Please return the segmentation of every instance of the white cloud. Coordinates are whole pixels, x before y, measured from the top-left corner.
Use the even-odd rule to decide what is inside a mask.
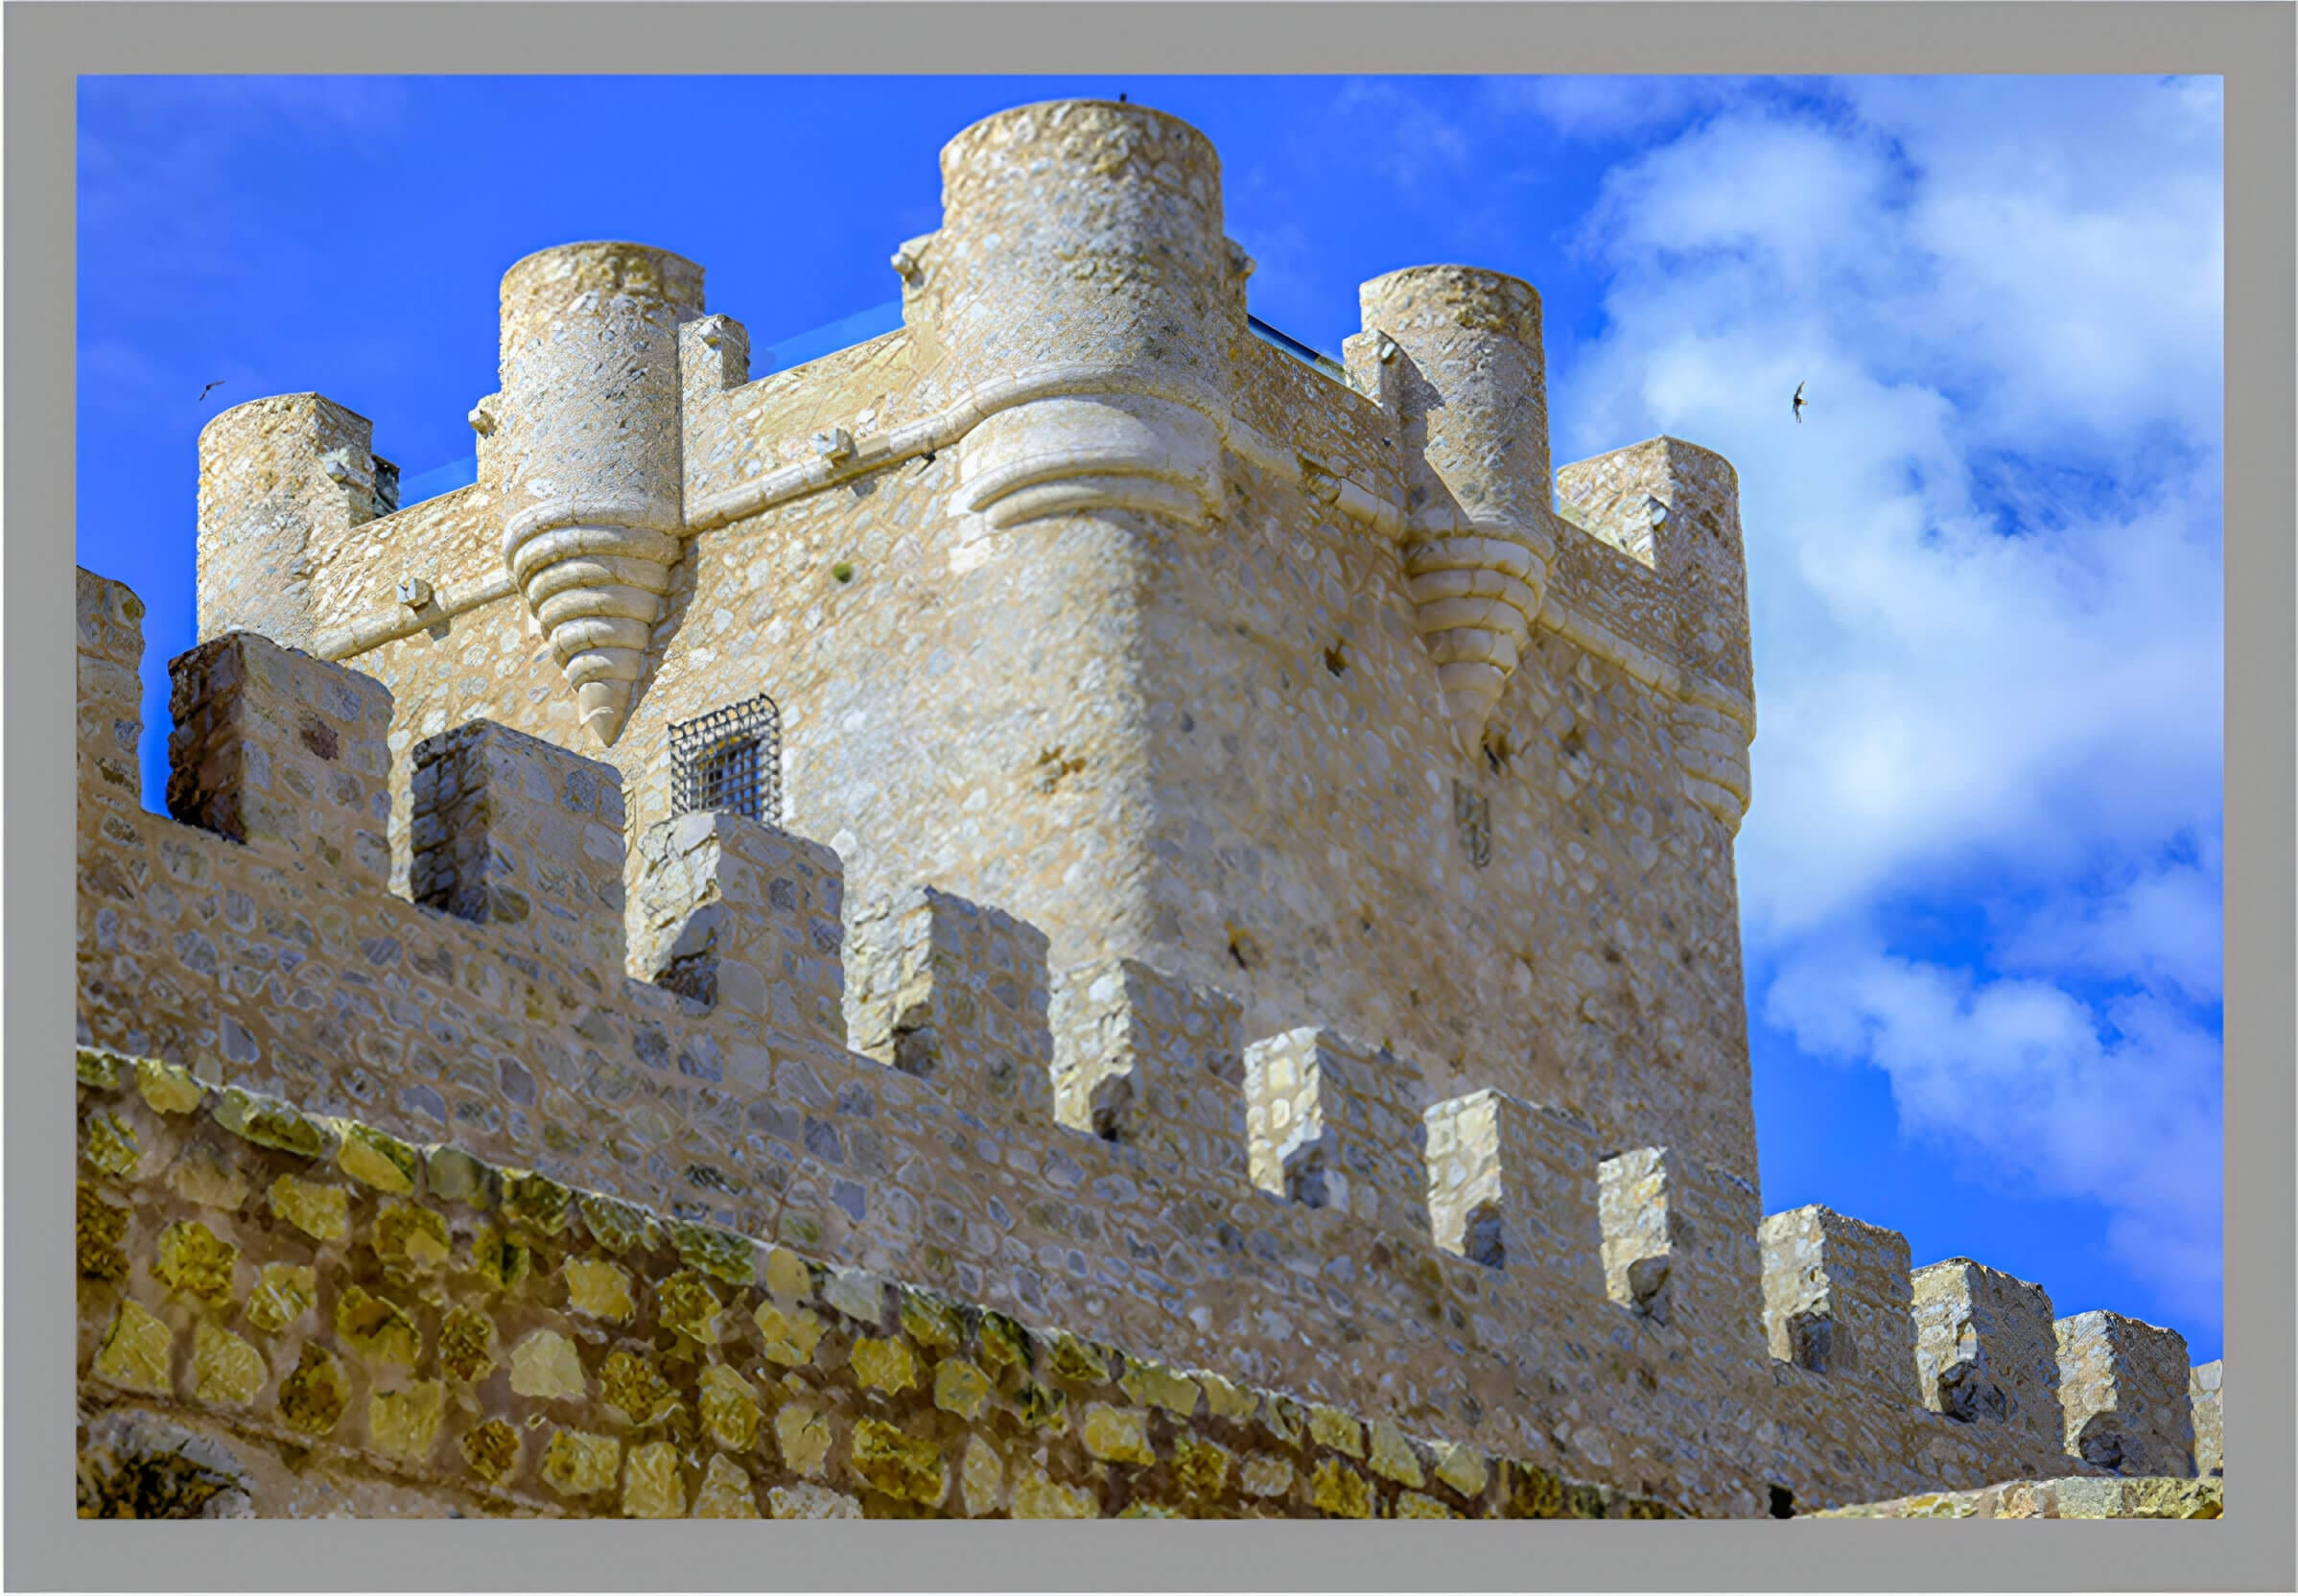
[[[1489,80],[1485,87],[1498,108],[1535,113],[1566,137],[1592,141],[1626,137],[1669,124],[1747,93],[1747,80],[1709,77],[1544,76]]]
[[[2188,81],[1860,81],[1800,109],[1772,94],[1723,109],[1611,170],[1580,239],[1608,275],[1604,329],[1556,379],[1559,461],[1667,431],[1720,450],[1739,467],[1748,549],[1760,729],[1739,865],[1751,970],[1779,972],[1761,1006],[1806,1047],[1888,1070],[1904,1125],[1978,1152],[1998,1174],[2107,1205],[2114,1247],[2185,1310],[2216,1320],[2219,1046],[2196,1006],[2216,1002],[2223,663],[2218,468],[2222,223],[2215,85]],[[1914,961],[1890,941],[1897,914],[1918,903],[1983,911],[1997,934],[1971,971]],[[1800,381],[1811,405],[1798,426],[1787,402]]]

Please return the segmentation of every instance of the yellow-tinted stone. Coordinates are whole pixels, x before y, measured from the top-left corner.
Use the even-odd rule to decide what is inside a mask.
[[[1365,1456],[1362,1426],[1356,1420],[1328,1406],[1313,1404],[1308,1411],[1308,1424],[1310,1435],[1317,1443],[1360,1459]]]
[[[684,1516],[686,1510],[684,1484],[680,1471],[677,1446],[668,1443],[653,1443],[632,1446],[625,1470],[622,1510],[624,1516],[636,1518],[671,1518]]]
[[[338,1299],[335,1316],[336,1328],[345,1343],[373,1362],[412,1369],[420,1359],[421,1336],[412,1319],[400,1306],[355,1284],[346,1288]]]
[[[1067,1394],[1061,1388],[1043,1386],[1032,1381],[1024,1381],[1015,1394],[1017,1415],[1025,1426],[1064,1433],[1067,1429]]]
[[[173,1330],[135,1302],[123,1302],[95,1361],[96,1373],[117,1385],[154,1394],[170,1395]]]
[[[799,1255],[783,1247],[770,1247],[767,1254],[764,1282],[767,1290],[774,1299],[786,1305],[795,1306],[810,1297],[814,1289],[812,1270]]]
[[[619,1255],[637,1245],[652,1246],[655,1227],[651,1217],[644,1210],[630,1204],[598,1194],[583,1194],[578,1203],[585,1226],[594,1241],[608,1252]]]
[[[1090,1518],[1101,1516],[1099,1503],[1090,1491],[1053,1481],[1041,1470],[1031,1470],[1015,1482],[1011,1512],[1013,1518]]]
[[[168,1185],[179,1197],[198,1205],[236,1211],[246,1200],[250,1187],[246,1176],[207,1150],[200,1150],[177,1160],[168,1172]]]
[[[137,1140],[131,1128],[107,1112],[94,1109],[85,1117],[82,1128],[84,1155],[90,1164],[102,1173],[116,1177],[126,1177],[135,1171],[140,1156]]]
[[[1293,1466],[1289,1460],[1278,1454],[1263,1452],[1248,1458],[1240,1477],[1240,1487],[1248,1494],[1265,1497],[1284,1494],[1291,1490],[1295,1479]]]
[[[755,1267],[755,1245],[744,1237],[705,1225],[671,1220],[663,1229],[683,1264],[738,1286],[750,1284]]]
[[[977,1433],[970,1438],[961,1461],[960,1476],[966,1510],[971,1515],[978,1516],[994,1511],[999,1506],[1003,1488],[1004,1467],[995,1447]]]
[[[574,1399],[585,1396],[587,1382],[576,1348],[567,1337],[551,1330],[536,1330],[513,1348],[511,1355],[511,1386],[516,1395],[550,1399]]]
[[[762,1412],[756,1389],[732,1367],[713,1363],[702,1370],[697,1382],[699,1413],[703,1427],[717,1443],[731,1451],[747,1451],[754,1443]]]
[[[1431,1497],[1417,1491],[1406,1491],[1400,1495],[1396,1503],[1395,1515],[1399,1518],[1458,1518],[1462,1515]]]
[[[1372,1493],[1368,1482],[1354,1469],[1337,1459],[1327,1459],[1318,1465],[1312,1476],[1312,1495],[1315,1505],[1328,1516],[1368,1518],[1372,1513]]]
[[[959,1359],[949,1359],[938,1365],[935,1371],[934,1398],[936,1406],[969,1420],[977,1416],[987,1401],[992,1389],[987,1377],[974,1364]]]
[[[375,1221],[373,1233],[375,1253],[387,1265],[426,1272],[444,1266],[450,1255],[449,1233],[444,1218],[434,1211],[415,1204],[395,1204],[385,1209]]]
[[[1199,1372],[1194,1377],[1205,1393],[1208,1410],[1215,1417],[1238,1420],[1250,1420],[1258,1405],[1258,1399],[1255,1394],[1230,1381],[1220,1375]]]
[[[914,1360],[908,1343],[901,1336],[886,1339],[857,1338],[851,1349],[850,1361],[857,1380],[865,1388],[896,1393],[912,1388],[917,1383]]]
[[[168,1226],[159,1238],[153,1271],[155,1277],[175,1291],[215,1306],[225,1306],[231,1302],[237,1249],[218,1236],[203,1224],[196,1221],[182,1221]]]
[[[628,1273],[617,1265],[598,1259],[570,1257],[561,1268],[571,1310],[610,1322],[627,1321],[636,1310]]]
[[[188,1114],[197,1109],[205,1096],[205,1089],[183,1068],[155,1060],[139,1058],[136,1062],[136,1082],[138,1090],[147,1104],[156,1112],[169,1115]]]
[[[1090,1454],[1105,1461],[1152,1466],[1156,1460],[1146,1435],[1146,1414],[1140,1410],[1119,1409],[1094,1402],[1087,1407],[1082,1427],[1083,1440]]]
[[[1384,1419],[1374,1420],[1372,1429],[1370,1467],[1376,1472],[1393,1481],[1417,1489],[1425,1483],[1423,1471],[1410,1442],[1396,1425]]]
[[[964,1344],[965,1330],[963,1320],[953,1305],[918,1291],[904,1289],[900,1292],[900,1318],[903,1330],[922,1347],[938,1353],[954,1350]]]
[[[781,1519],[859,1518],[864,1516],[860,1504],[852,1497],[819,1485],[799,1483],[771,1488],[769,1495],[773,1517]]]
[[[1063,1332],[1055,1331],[1044,1338],[1048,1356],[1048,1366],[1056,1376],[1084,1383],[1105,1382],[1110,1377],[1110,1361],[1104,1349]]]
[[[1162,1519],[1177,1519],[1184,1515],[1170,1507],[1145,1501],[1133,1503],[1116,1514],[1118,1518],[1137,1519],[1140,1518]]]
[[[1442,1443],[1436,1448],[1439,1460],[1436,1472],[1439,1479],[1465,1496],[1474,1498],[1482,1495],[1489,1482],[1489,1469],[1482,1453],[1472,1447],[1456,1443]]]
[[[982,1362],[996,1370],[1010,1368],[1027,1369],[1031,1364],[1030,1339],[1025,1329],[1006,1315],[987,1311],[982,1318],[980,1333]]]
[[[104,1049],[78,1047],[76,1051],[76,1075],[80,1082],[107,1091],[116,1090],[119,1084],[119,1069],[124,1060],[118,1055]]]
[[[258,1350],[246,1341],[202,1319],[195,1329],[193,1359],[195,1395],[199,1401],[243,1406],[256,1397],[269,1376],[269,1371]]]
[[[317,1294],[317,1272],[311,1266],[272,1263],[262,1266],[244,1310],[250,1326],[267,1334],[275,1334],[295,1322],[312,1307]]]
[[[621,1443],[615,1438],[562,1428],[554,1433],[542,1460],[542,1479],[561,1495],[577,1496],[606,1490],[615,1485],[621,1463]]]
[[[373,1394],[370,1398],[369,1428],[371,1441],[380,1450],[413,1461],[427,1460],[435,1441],[444,1412],[444,1385],[438,1380],[417,1382],[401,1392]]]
[[[516,1470],[520,1449],[520,1439],[516,1430],[505,1421],[497,1419],[484,1421],[465,1434],[460,1444],[462,1453],[472,1471],[489,1483],[501,1483]]]
[[[506,1214],[533,1232],[550,1237],[558,1234],[567,1225],[574,1199],[572,1191],[560,1183],[531,1171],[508,1170],[503,1172],[503,1209]]]
[[[125,1283],[129,1274],[129,1263],[122,1245],[129,1211],[104,1201],[89,1183],[78,1182],[76,1201],[76,1254],[78,1274],[85,1278]]]
[[[317,1158],[326,1148],[327,1138],[320,1127],[293,1105],[236,1088],[224,1088],[213,1114],[214,1123],[252,1143],[306,1159]]]
[[[697,1492],[693,1515],[697,1518],[738,1518],[754,1519],[760,1517],[754,1484],[747,1472],[723,1453],[713,1454]]]
[[[650,1422],[675,1401],[676,1393],[661,1373],[652,1359],[620,1348],[607,1355],[599,1374],[600,1398],[622,1412],[632,1425],[642,1426]]]
[[[656,1291],[657,1322],[704,1346],[716,1346],[720,1338],[718,1323],[723,1304],[698,1271],[685,1270],[661,1282]]]
[[[1225,1484],[1231,1457],[1227,1449],[1214,1443],[1196,1440],[1186,1434],[1176,1437],[1172,1471],[1175,1485],[1186,1496],[1208,1499],[1218,1497]]]
[[[866,1418],[856,1422],[851,1440],[850,1465],[856,1475],[886,1495],[929,1506],[939,1502],[945,1486],[939,1447],[933,1442],[910,1437],[892,1424]]]
[[[403,1197],[413,1192],[419,1159],[413,1147],[373,1128],[348,1120],[337,1120],[334,1125],[340,1138],[336,1163],[353,1178],[387,1194]]]
[[[1137,1401],[1162,1408],[1181,1418],[1186,1419],[1194,1416],[1200,1393],[1195,1381],[1161,1365],[1131,1362],[1120,1381],[1120,1387]]]
[[[308,1342],[302,1346],[297,1368],[280,1381],[277,1402],[284,1419],[296,1428],[317,1436],[327,1434],[340,1420],[349,1400],[348,1382],[339,1361],[322,1348]]]
[[[1264,1397],[1257,1409],[1260,1421],[1278,1440],[1289,1445],[1298,1444],[1301,1440],[1305,1418],[1304,1410],[1296,1402],[1278,1394],[1263,1394]]]
[[[830,1425],[825,1418],[810,1408],[799,1403],[786,1403],[775,1415],[775,1430],[784,1465],[791,1472],[803,1475],[820,1475],[832,1440]]]
[[[446,1313],[441,1325],[439,1353],[441,1370],[451,1377],[468,1383],[480,1380],[492,1371],[496,1362],[494,1323],[488,1316],[473,1308],[458,1306]]]
[[[762,1301],[753,1312],[759,1329],[763,1355],[771,1361],[797,1368],[810,1363],[825,1327],[822,1321],[811,1310],[803,1308],[787,1313]]]
[[[282,1174],[274,1182],[269,1193],[272,1214],[317,1240],[331,1241],[342,1238],[349,1232],[349,1191],[340,1185],[310,1182],[290,1174]]]

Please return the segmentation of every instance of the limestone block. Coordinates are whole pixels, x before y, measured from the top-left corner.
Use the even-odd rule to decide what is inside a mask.
[[[2222,1477],[2222,1359],[2192,1369],[2190,1378],[2190,1400],[2194,1433],[2196,1472],[2199,1477]]]
[[[411,895],[416,902],[470,921],[517,927],[600,974],[620,972],[623,955],[623,804],[621,776],[614,767],[493,722],[475,720],[419,743],[414,748]]]
[[[78,755],[82,802],[103,808],[137,809],[140,782],[137,748],[142,733],[140,667],[143,653],[143,603],[126,585],[76,569]]]
[[[1771,1356],[1836,1379],[1860,1383],[1893,1400],[1912,1405],[1917,1397],[1909,1248],[1904,1236],[1815,1205],[1766,1217],[1761,1227],[1765,1317]]]
[[[245,631],[208,640],[172,662],[169,810],[176,818],[299,864],[345,887],[385,887],[390,872],[387,834],[391,693],[372,679]]]
[[[1247,1132],[1243,1086],[1241,1003],[1225,994],[1191,985],[1130,959],[1112,959],[1071,969],[1056,983],[1051,999],[1056,1118],[1067,1126],[1178,1162],[1200,1174],[1218,1171],[1241,1182],[1247,1170]]]
[[[1758,1235],[1760,1200],[1749,1183],[1672,1148],[1638,1148],[1606,1159],[1598,1165],[1606,1294],[1650,1322],[1692,1333],[1718,1370],[1761,1357],[1766,1333],[1762,1312],[1763,1266]]]
[[[843,866],[832,849],[729,811],[701,811],[659,823],[642,834],[636,967],[645,979],[796,1038],[842,1049],[844,1043],[842,939]]]
[[[1437,1245],[1482,1264],[1536,1274],[1546,1291],[1567,1290],[1583,1303],[1596,1301],[1604,1292],[1596,1133],[1577,1117],[1544,1105],[1529,1104],[1492,1090],[1437,1104],[1426,1112],[1429,1208]]]
[[[2047,1293],[2039,1286],[1959,1257],[1915,1271],[1911,1280],[1916,1337],[1916,1370],[1924,1406],[1963,1422],[2005,1425],[2020,1433],[2049,1459],[2063,1451],[2064,1426],[2058,1395],[2059,1376],[2052,1305]]]
[[[2067,1451],[2085,1461],[2127,1476],[2192,1477],[2195,1473],[2196,1440],[2191,1406],[2192,1373],[2183,1335],[2111,1312],[2092,1311],[2057,1320],[2055,1326]]]
[[[995,908],[983,907],[931,886],[916,886],[854,911],[847,924],[846,1015],[852,1047],[899,1069],[932,1080],[970,1112],[985,1117],[1051,1123],[1053,1107],[1047,938],[1035,927]]]
[[[1245,1084],[1252,1180],[1259,1188],[1285,1199],[1397,1226],[1425,1226],[1426,1126],[1411,1103],[1417,1082],[1414,1069],[1386,1049],[1375,1052],[1331,1030],[1307,1027],[1255,1043],[1245,1051]]]

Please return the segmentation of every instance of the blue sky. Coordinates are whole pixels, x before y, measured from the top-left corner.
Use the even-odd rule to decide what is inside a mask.
[[[150,604],[146,769],[154,805],[165,762],[165,659],[192,643],[197,431],[223,404],[315,388],[374,419],[377,448],[411,476],[469,455],[465,411],[495,387],[495,283],[512,259],[560,241],[622,236],[674,248],[707,267],[709,300],[768,345],[892,298],[891,247],[938,224],[938,147],[977,117],[1027,100],[1127,92],[1204,129],[1223,155],[1229,229],[1256,258],[1252,305],[1264,319],[1329,352],[1356,326],[1356,285],[1405,264],[1458,260],[1522,275],[1544,295],[1555,457],[1561,463],[1667,431],[1723,451],[1742,474],[1761,727],[1740,855],[1763,1188],[1772,1210],[1817,1202],[1907,1232],[1917,1263],[1964,1255],[2045,1284],[2061,1314],[2105,1306],[2182,1329],[2197,1363],[2220,1352],[2222,151],[2216,79],[1153,79],[1119,75],[1025,79],[82,79],[80,109],[78,559],[133,585]],[[1811,405],[1798,428],[1785,402],[1799,381]]]

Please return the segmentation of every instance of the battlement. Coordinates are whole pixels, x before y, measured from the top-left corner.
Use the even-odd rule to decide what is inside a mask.
[[[1976,1266],[1927,1295],[1911,1285],[1904,1241],[1817,1209],[1763,1220],[1753,1185],[1677,1146],[1616,1146],[1571,1110],[1482,1088],[1428,1105],[1423,1067],[1326,1025],[1254,1035],[1234,998],[1137,960],[1066,962],[1026,920],[923,882],[866,902],[848,894],[839,852],[743,817],[705,811],[641,823],[615,765],[485,721],[444,728],[390,760],[391,694],[373,679],[242,631],[208,640],[176,663],[170,820],[121,803],[121,751],[135,746],[140,607],[125,588],[81,572],[80,1041],[182,1071],[277,1144],[321,1117],[355,1119],[391,1146],[433,1144],[641,1209],[659,1221],[776,1245],[1231,1381],[1698,1513],[1759,1514],[1773,1484],[1815,1506],[2086,1466],[2031,1464],[2030,1428],[2004,1422],[1952,1368],[1917,1387],[1914,1303],[1978,1294]],[[2060,1324],[2060,1389],[2099,1393],[2065,1410],[2065,1442],[2099,1453],[2108,1428],[2162,1473],[2190,1397],[2158,1391],[2184,1351],[2108,1315]],[[132,1123],[83,1104],[88,1159],[153,1175]],[[404,862],[379,842],[395,766],[414,795]],[[233,1186],[199,1157],[168,1155],[177,1195]],[[375,1396],[389,1428],[433,1399],[410,1384]],[[2007,1370],[2010,1347],[1978,1315],[1954,1328]],[[1857,1359],[1794,1356],[1821,1318]],[[1802,1324],[1784,1359],[1766,1356],[1766,1325]],[[100,1329],[104,1348],[152,1339],[141,1322]],[[1391,1444],[1397,1478],[1437,1466]]]

